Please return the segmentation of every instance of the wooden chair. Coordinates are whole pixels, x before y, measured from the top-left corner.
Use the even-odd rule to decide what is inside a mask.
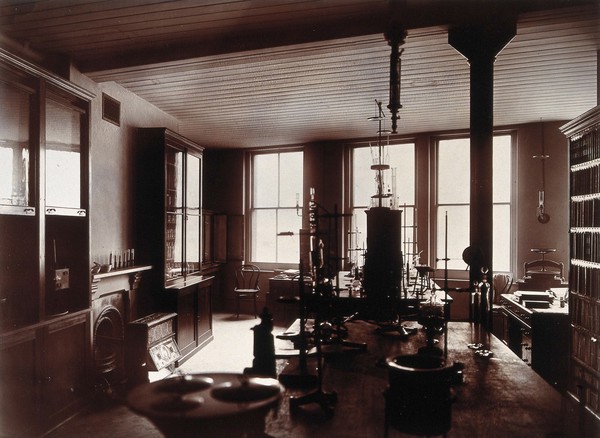
[[[254,303],[254,317],[256,318],[258,314],[257,309],[257,297],[260,290],[259,283],[259,279],[261,271],[259,267],[252,264],[243,264],[237,268],[235,272],[235,284],[234,291],[236,298],[236,302],[237,318],[239,318],[240,310],[240,300],[245,299],[253,299]]]
[[[512,275],[508,273],[497,273],[493,275],[492,286],[492,296],[491,300],[492,322],[492,332],[497,336],[501,338],[504,336],[504,321],[502,317],[502,306],[500,303],[500,295],[510,293],[514,282],[514,279]]]
[[[493,292],[492,305],[499,305],[500,301],[500,295],[510,293],[514,280],[511,274],[507,273],[496,273],[493,277],[493,282],[492,286]]]

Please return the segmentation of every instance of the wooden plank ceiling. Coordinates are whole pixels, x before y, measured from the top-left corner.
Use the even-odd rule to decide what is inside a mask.
[[[373,137],[378,127],[366,119],[376,112],[375,99],[388,103],[390,49],[382,33],[390,26],[389,0],[173,0],[50,0],[44,1],[6,0],[1,3],[0,46],[16,47],[60,59],[66,57],[96,82],[114,81],[180,120],[180,133],[208,147],[257,147]],[[498,126],[520,123],[571,119],[597,104],[597,64],[599,44],[599,1],[469,0],[406,0],[399,19],[408,31],[402,59],[401,117],[398,137],[421,132],[467,129],[469,124],[469,64],[447,42],[448,27],[490,19],[517,18],[517,35],[497,57],[495,68],[494,124]]]

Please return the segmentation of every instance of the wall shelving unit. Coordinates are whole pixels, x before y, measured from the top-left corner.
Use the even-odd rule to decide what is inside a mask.
[[[570,191],[570,242],[569,309],[571,325],[571,348],[568,393],[579,405],[585,414],[579,424],[591,422],[593,427],[598,428],[600,424],[600,238],[600,106],[597,106],[559,128],[569,139]]]

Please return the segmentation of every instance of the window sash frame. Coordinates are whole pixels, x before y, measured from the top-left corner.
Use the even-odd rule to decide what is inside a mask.
[[[370,209],[371,205],[354,205],[354,172],[355,158],[354,151],[359,148],[369,148],[374,142],[357,142],[347,145],[346,156],[347,164],[345,186],[347,188],[346,203],[347,209],[352,215],[352,219],[347,220],[343,229],[345,233],[342,246],[342,250],[346,257],[350,258],[351,256],[348,251],[350,246],[348,237],[349,233],[355,231],[354,220],[354,215],[357,211]],[[416,138],[402,138],[391,141],[384,146],[387,148],[403,145],[412,145],[413,151],[413,204],[398,204],[398,210],[404,210],[402,216],[402,232],[406,232],[406,210],[411,210],[412,224],[409,231],[410,237],[413,243],[417,240],[417,228],[414,222],[414,213],[417,208],[418,191],[417,146]],[[360,231],[363,235],[359,244],[360,248],[363,241],[363,246],[366,251],[366,216],[364,218],[365,229]],[[406,261],[406,251],[410,256],[414,251],[405,246],[407,238],[403,237],[402,242],[403,247],[402,250]],[[377,186],[374,180],[371,182],[373,193],[377,191]],[[385,172],[390,172],[389,177],[391,182],[391,168]],[[359,258],[359,265],[365,262]],[[375,170],[370,170],[375,176]]]
[[[436,268],[438,268],[436,260],[442,259],[445,254],[439,254],[437,243],[438,239],[437,229],[439,229],[437,221],[438,215],[438,208],[441,206],[464,205],[470,206],[470,195],[468,203],[448,203],[442,204],[438,203],[438,180],[439,158],[438,149],[440,141],[455,139],[470,139],[468,132],[449,135],[436,136],[431,138],[432,155],[431,166],[431,186],[434,194],[431,198],[430,213],[431,211],[430,224],[430,232],[431,236],[430,245],[430,258],[433,262]],[[493,137],[510,136],[510,190],[509,201],[493,202],[493,207],[505,205],[509,205],[509,225],[510,227],[509,258],[508,262],[509,270],[499,270],[495,268],[496,264],[492,263],[494,269],[494,273],[515,273],[516,227],[515,207],[516,203],[516,183],[515,176],[518,152],[517,133],[513,128],[509,130],[494,130]],[[460,271],[457,269],[448,269],[451,271]]]
[[[262,210],[273,210],[278,211],[285,210],[296,210],[302,221],[304,220],[303,213],[304,176],[305,154],[303,146],[295,146],[284,148],[265,148],[253,149],[246,152],[245,166],[246,176],[245,178],[246,188],[245,214],[248,219],[245,224],[245,239],[244,261],[255,264],[264,269],[293,269],[298,267],[299,262],[262,261],[254,259],[255,249],[254,251],[255,241],[253,230],[254,226],[254,212]],[[256,207],[254,204],[255,193],[254,158],[260,155],[268,155],[270,154],[277,154],[278,189],[276,207]],[[299,208],[297,211],[296,207],[280,206],[280,198],[279,175],[281,170],[280,161],[281,154],[290,153],[292,152],[300,152],[302,156],[302,190],[299,194],[298,199]],[[274,239],[278,239],[282,237],[276,235]],[[276,243],[275,247],[277,252],[278,243]],[[276,253],[276,261],[278,256]]]

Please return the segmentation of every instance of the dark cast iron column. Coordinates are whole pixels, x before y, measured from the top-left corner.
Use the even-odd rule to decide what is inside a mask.
[[[481,250],[482,258],[478,266],[470,266],[470,284],[481,279],[480,267],[484,266],[489,268],[489,279],[491,283],[492,267],[493,235],[492,231],[493,217],[492,167],[493,159],[492,147],[493,143],[493,69],[496,56],[510,41],[516,35],[516,23],[503,24],[466,26],[449,30],[448,43],[466,58],[470,65],[470,162],[471,176],[470,199],[470,246]]]

